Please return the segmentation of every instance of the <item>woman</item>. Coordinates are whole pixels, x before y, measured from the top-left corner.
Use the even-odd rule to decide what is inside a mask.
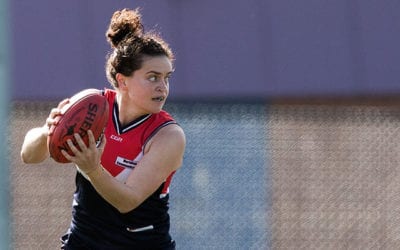
[[[168,45],[157,34],[144,32],[139,11],[124,9],[113,13],[106,35],[113,51],[107,56],[106,69],[107,78],[114,88],[102,91],[109,103],[110,115],[103,139],[97,147],[92,132],[88,130],[89,146],[85,145],[79,135],[74,135],[78,143],[75,147],[71,141],[67,142],[74,155],[70,155],[63,150],[63,155],[77,166],[76,184],[77,188],[74,196],[72,221],[67,234],[62,237],[62,249],[175,249],[175,243],[171,238],[169,232],[168,197],[168,188],[173,174],[181,166],[185,147],[185,135],[181,128],[168,113],[162,110],[169,93],[169,78],[173,71],[173,54]],[[60,114],[60,109],[69,102],[65,100],[51,111],[44,126],[30,130],[25,137],[21,152],[22,160],[26,163],[38,163],[44,161],[49,155],[46,143],[50,125],[56,125],[54,118]]]

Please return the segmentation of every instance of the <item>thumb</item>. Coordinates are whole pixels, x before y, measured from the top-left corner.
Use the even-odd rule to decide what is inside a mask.
[[[106,140],[107,141],[103,133],[101,136],[101,140],[97,147],[100,153],[101,156],[103,152],[106,144]]]

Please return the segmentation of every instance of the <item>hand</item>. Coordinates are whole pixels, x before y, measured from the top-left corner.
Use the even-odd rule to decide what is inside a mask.
[[[47,119],[46,120],[46,124],[43,126],[45,127],[48,134],[48,135],[52,135],[50,133],[50,128],[52,125],[56,126],[57,124],[58,119],[55,118],[61,115],[62,115],[62,108],[68,104],[69,103],[69,99],[67,98],[60,102],[57,107],[52,109]]]
[[[91,130],[88,130],[89,145],[87,147],[80,135],[76,133],[74,137],[76,141],[76,145],[75,146],[71,139],[68,140],[67,143],[74,155],[74,156],[70,155],[64,150],[62,150],[62,153],[66,159],[76,164],[81,171],[86,175],[100,167],[100,162],[101,156],[105,148],[106,140],[104,136],[102,137],[101,142],[97,148],[96,145],[96,141],[93,134]]]

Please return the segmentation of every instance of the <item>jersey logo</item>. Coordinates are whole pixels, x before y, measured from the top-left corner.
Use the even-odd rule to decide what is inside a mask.
[[[123,167],[132,169],[137,165],[137,161],[131,160],[118,156],[115,162],[116,165]]]
[[[109,137],[113,140],[117,141],[118,142],[122,142],[123,140],[123,138],[116,135],[112,135]]]

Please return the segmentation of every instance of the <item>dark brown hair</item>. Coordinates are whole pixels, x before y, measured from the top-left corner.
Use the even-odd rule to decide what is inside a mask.
[[[131,76],[133,72],[141,68],[144,56],[166,56],[173,61],[174,56],[169,46],[159,35],[154,32],[144,32],[144,28],[141,19],[141,15],[138,9],[133,10],[129,9],[123,9],[113,13],[106,35],[107,40],[113,50],[107,55],[106,66],[106,73],[108,81],[115,87],[118,87],[118,83],[116,80],[116,74],[120,73],[126,76]]]

